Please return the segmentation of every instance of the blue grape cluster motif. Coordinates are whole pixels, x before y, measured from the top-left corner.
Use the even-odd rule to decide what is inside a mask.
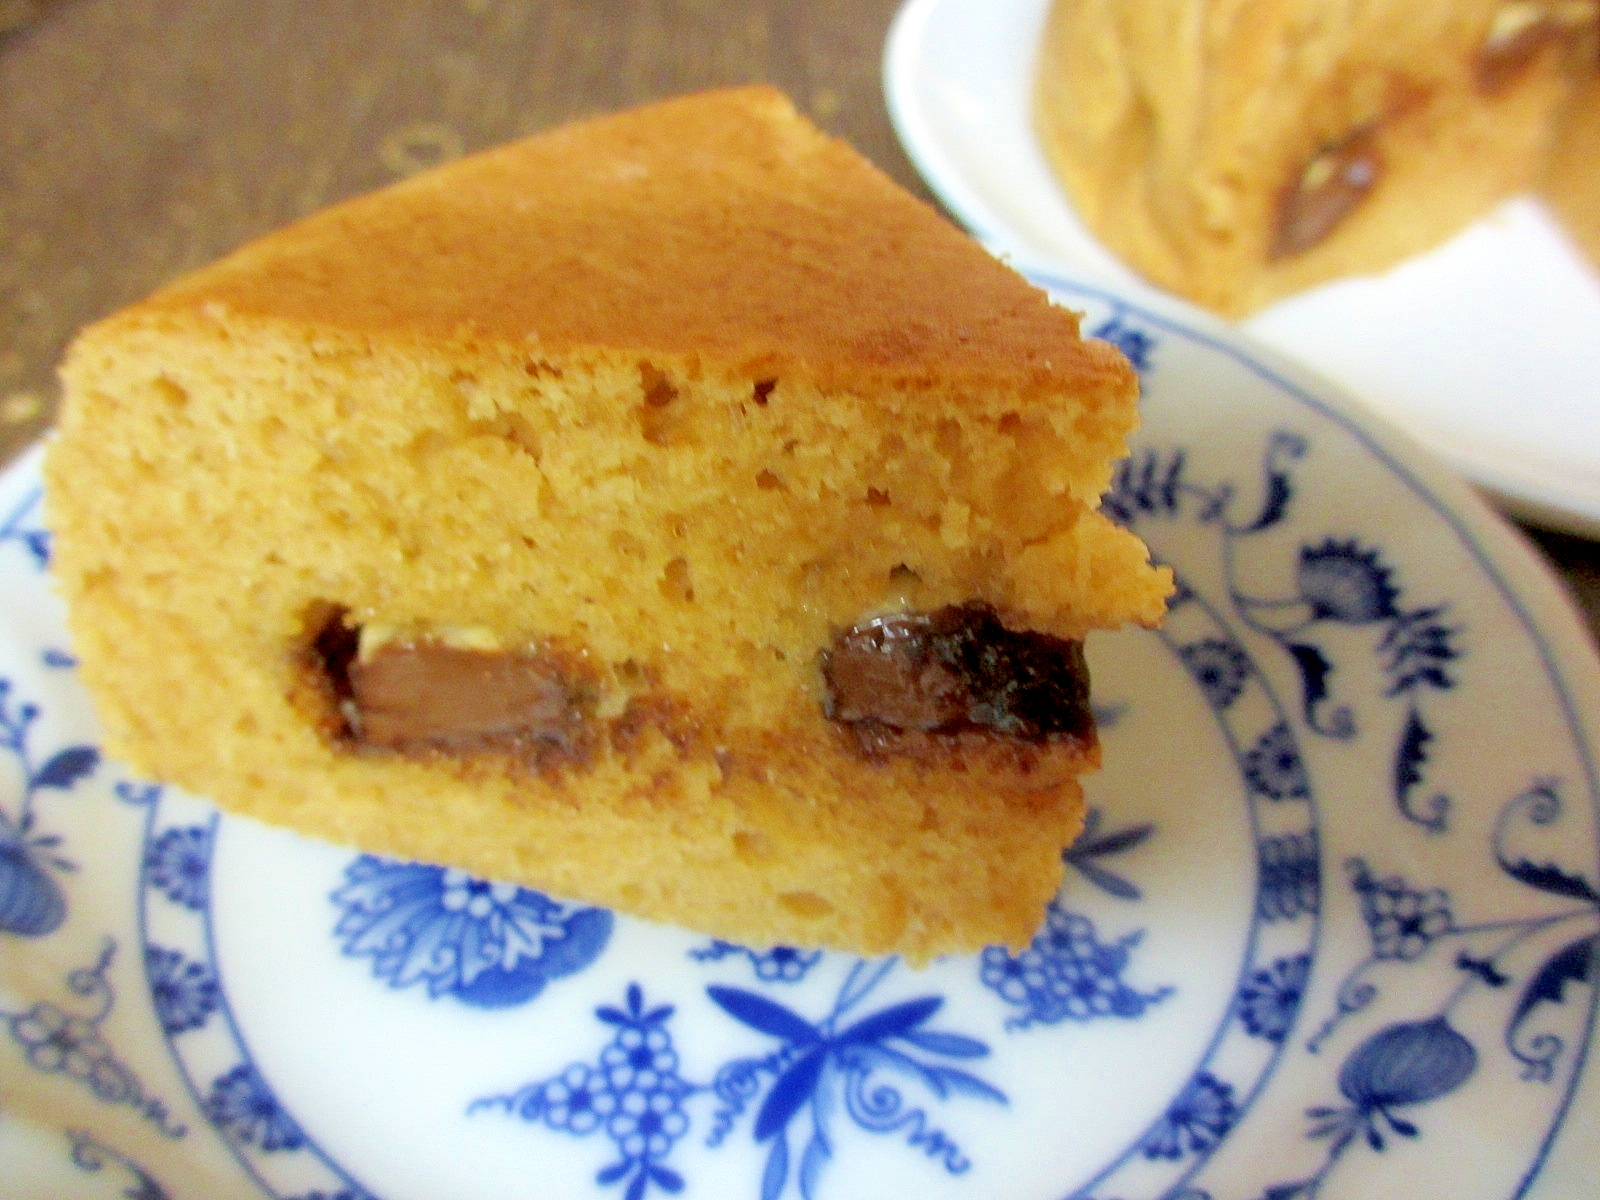
[[[989,1047],[977,1039],[928,1027],[944,1001],[931,995],[890,1004],[863,1016],[847,1019],[896,967],[894,960],[855,963],[825,1018],[814,1022],[764,994],[713,984],[705,993],[724,1014],[775,1043],[769,1053],[724,1063],[708,1085],[684,1078],[670,1028],[674,1004],[647,1004],[641,986],[629,984],[623,1005],[598,1007],[595,1017],[614,1031],[595,1062],[573,1062],[553,1076],[510,1093],[475,1100],[469,1111],[498,1110],[571,1136],[606,1135],[615,1156],[595,1175],[598,1184],[622,1186],[624,1200],[640,1200],[652,1189],[674,1194],[686,1185],[683,1176],[666,1160],[691,1129],[690,1103],[701,1094],[718,1101],[704,1142],[712,1148],[726,1141],[753,1106],[750,1136],[768,1149],[760,1187],[761,1200],[777,1200],[793,1182],[803,1197],[816,1197],[818,1182],[835,1154],[840,1121],[879,1135],[897,1134],[953,1174],[971,1168],[957,1143],[933,1124],[925,1107],[908,1101],[904,1088],[914,1087],[932,1102],[968,1097],[1004,1104],[1006,1096],[971,1072],[950,1063],[986,1057]]]
[[[1085,1022],[1101,1017],[1138,1018],[1148,1007],[1172,994],[1170,986],[1142,993],[1122,980],[1133,949],[1143,937],[1139,930],[1110,943],[1101,943],[1091,920],[1064,907],[1059,896],[1049,907],[1045,925],[1026,949],[1015,955],[1002,946],[987,946],[980,959],[980,980],[1019,1012],[1006,1020],[1008,1029],[1024,1029],[1035,1024],[1056,1024],[1066,1020]]]
[[[4,1027],[30,1067],[41,1072],[61,1075],[79,1082],[103,1103],[131,1106],[167,1138],[183,1138],[186,1129],[170,1122],[166,1103],[146,1094],[138,1078],[121,1060],[103,1035],[103,1025],[115,1006],[115,993],[109,978],[117,943],[108,938],[94,966],[73,970],[66,979],[71,994],[85,1002],[80,1006],[65,1006],[42,1000],[16,1011],[0,1011],[0,1027]]]
[[[1123,975],[1144,932],[1136,930],[1111,943],[1102,942],[1091,919],[1066,907],[1064,895],[1058,894],[1048,906],[1045,923],[1026,949],[1014,955],[1005,946],[987,946],[979,958],[979,979],[1014,1011],[1005,1024],[1012,1031],[1067,1021],[1085,1022],[1106,1017],[1133,1019],[1172,993],[1168,986],[1142,993],[1124,981]],[[1063,862],[1095,887],[1121,900],[1139,900],[1141,890],[1126,876],[1110,869],[1104,860],[1129,853],[1153,835],[1154,825],[1143,824],[1107,831],[1102,829],[1103,810],[1090,808],[1078,839],[1063,854]]]
[[[685,1098],[702,1089],[684,1080],[678,1072],[678,1056],[667,1024],[675,1011],[674,1005],[646,1005],[642,988],[630,983],[622,1007],[600,1006],[595,1017],[615,1031],[596,1064],[572,1063],[549,1080],[529,1085],[510,1095],[483,1098],[473,1103],[468,1112],[497,1107],[525,1121],[541,1123],[551,1130],[582,1138],[601,1131],[613,1142],[617,1157],[598,1171],[596,1181],[603,1185],[623,1184],[625,1200],[639,1200],[652,1185],[671,1194],[683,1190],[684,1178],[665,1161],[690,1125],[683,1106]]]

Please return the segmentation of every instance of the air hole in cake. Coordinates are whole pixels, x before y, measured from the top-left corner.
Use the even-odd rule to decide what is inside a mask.
[[[646,404],[653,407],[665,407],[677,399],[679,393],[677,388],[666,375],[649,363],[640,363],[641,384]]]
[[[644,402],[638,410],[641,433],[648,443],[659,446],[671,444],[684,425],[684,417],[673,403],[679,398],[679,390],[668,377],[649,363],[641,363],[639,369]]]
[[[540,458],[540,438],[534,427],[526,418],[515,412],[500,412],[491,417],[473,420],[470,424],[474,434],[498,438],[514,448],[527,454],[537,462]]]
[[[775,851],[770,836],[759,830],[740,829],[735,831],[732,836],[733,851],[736,858],[747,863],[760,862],[771,858]]]
[[[782,481],[772,470],[764,469],[756,477],[756,484],[760,490],[786,490]]]
[[[1023,421],[1019,413],[1013,411],[1003,414],[997,424],[998,431],[1002,434],[1014,437],[1021,433],[1024,427]]]
[[[1088,746],[1094,738],[1087,667],[1080,642],[1031,631],[1015,631],[1004,627],[992,605],[971,602],[926,613],[912,612],[872,618],[840,633],[820,657],[826,690],[825,715],[850,734],[858,751],[870,759],[893,755],[919,757],[973,734],[1033,746],[1065,741]]]
[[[781,906],[794,915],[808,919],[821,919],[834,913],[834,906],[827,899],[808,891],[782,893],[778,897],[778,901]]]
[[[772,393],[777,385],[777,379],[759,380],[752,387],[752,397],[757,406],[766,406]]]
[[[159,376],[153,382],[153,389],[158,397],[173,409],[180,411],[187,407],[189,400],[189,394],[187,390],[165,376]]]
[[[887,507],[891,505],[892,501],[888,492],[874,487],[868,487],[864,502],[871,507]]]
[[[916,571],[903,562],[890,569],[888,576],[890,582],[902,586],[921,582],[921,577]]]
[[[659,585],[660,592],[667,599],[682,603],[693,603],[695,595],[692,579],[688,563],[684,558],[678,557],[669,561],[663,570]]]
[[[418,635],[352,622],[348,609],[326,603],[317,607],[310,657],[324,696],[339,715],[339,742],[359,749],[394,752],[410,756],[444,755],[462,757],[487,752],[506,754],[538,766],[587,761],[597,737],[592,720],[599,692],[594,672],[579,657],[549,649],[505,650],[485,631],[460,626]]]

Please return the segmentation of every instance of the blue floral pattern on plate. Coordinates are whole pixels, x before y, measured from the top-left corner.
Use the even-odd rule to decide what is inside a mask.
[[[1591,1044],[1600,975],[1600,866],[1593,728],[1579,715],[1595,675],[1550,611],[1527,599],[1478,519],[1439,499],[1405,452],[1224,337],[1081,286],[1045,279],[1133,359],[1145,383],[1148,424],[1106,502],[1178,570],[1180,588],[1163,631],[1107,639],[1095,667],[1107,759],[1084,834],[1064,855],[1066,881],[1030,944],[911,967],[794,947],[739,947],[436,867],[357,856],[216,814],[205,802],[128,778],[103,761],[43,573],[50,555],[32,462],[0,480],[0,564],[17,617],[0,644],[0,940],[28,970],[0,978],[0,1067],[23,1088],[54,1086],[80,1113],[35,1152],[86,1183],[96,1176],[148,1200],[174,1195],[198,1146],[239,1172],[232,1191],[288,1199],[406,1197],[417,1169],[448,1171],[454,1193],[819,1199],[866,1193],[1268,1200],[1359,1195],[1373,1177],[1405,1191],[1421,1169],[1471,1181],[1452,1195],[1522,1196],[1541,1179]],[[1471,1124],[1489,1114],[1525,1147],[1520,1162],[1478,1158]],[[1506,730],[1490,753],[1475,729],[1487,713]],[[1231,416],[1219,426],[1195,397],[1226,396]]]

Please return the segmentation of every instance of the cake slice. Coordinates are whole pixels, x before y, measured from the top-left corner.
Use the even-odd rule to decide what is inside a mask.
[[[1534,184],[1550,144],[1554,118],[1592,62],[1600,25],[1600,0],[1054,0],[1041,40],[1034,117],[1042,146],[1083,221],[1113,252],[1157,284],[1226,315],[1244,315],[1287,295],[1336,278],[1384,270],[1447,239],[1501,200]]]
[[[1078,776],[1098,761],[1079,642],[1092,629],[1158,621],[1171,578],[1096,507],[1136,418],[1134,375],[1119,354],[849,149],[813,128],[769,88],[709,92],[554,130],[333,208],[247,247],[82,333],[66,358],[63,421],[47,458],[48,506],[75,646],[115,756],[238,812],[377,853],[425,860],[741,940],[927,956],[1029,938],[1061,876],[1060,854],[1083,820]]]
[[[1568,233],[1596,267],[1600,270],[1600,54],[1597,54],[1594,72],[1581,88],[1563,117],[1550,163],[1542,184],[1542,195],[1561,219]]]

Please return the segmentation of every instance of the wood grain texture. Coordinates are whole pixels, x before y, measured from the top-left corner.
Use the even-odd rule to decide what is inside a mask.
[[[74,330],[241,243],[338,198],[365,191],[444,159],[584,115],[719,84],[765,81],[781,87],[824,128],[846,138],[912,192],[929,197],[893,134],[882,97],[879,60],[895,0],[319,0],[0,0],[0,463],[10,459],[48,427],[55,403],[54,366]],[[1600,544],[1546,535],[1536,543],[1576,593],[1592,628],[1600,636]]]

